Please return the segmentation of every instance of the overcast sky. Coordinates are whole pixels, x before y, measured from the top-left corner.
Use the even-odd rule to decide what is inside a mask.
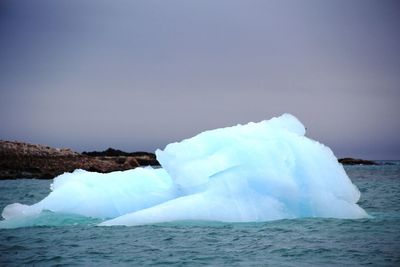
[[[0,139],[17,140],[60,147],[70,147],[75,150],[100,150],[110,147],[131,151],[142,150],[151,151],[208,129],[268,119],[286,112],[295,115],[307,126],[308,136],[330,146],[337,156],[350,156],[374,159],[400,159],[400,1],[337,0],[333,1],[248,1],[188,0],[176,1],[107,1],[1,0],[0,6]]]

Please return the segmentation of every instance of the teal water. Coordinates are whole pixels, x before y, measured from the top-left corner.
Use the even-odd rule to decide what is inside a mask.
[[[79,216],[58,215],[48,212],[36,219],[31,227],[12,229],[0,229],[0,266],[43,265],[47,266],[60,265],[107,266],[112,265],[131,266],[154,265],[198,266],[202,265],[223,266],[357,266],[365,265],[376,266],[400,266],[400,163],[393,161],[394,165],[368,166],[348,166],[346,170],[350,178],[360,189],[362,196],[359,203],[372,217],[367,219],[351,220],[311,218],[273,221],[261,223],[225,223],[185,222],[129,227],[99,227],[94,225],[99,221]],[[7,204],[16,202],[32,204],[48,195],[51,181],[32,180],[0,181],[0,210]]]

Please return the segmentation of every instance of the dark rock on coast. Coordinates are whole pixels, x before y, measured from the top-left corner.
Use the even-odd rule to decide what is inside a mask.
[[[32,178],[43,179],[51,179],[65,172],[71,172],[77,169],[81,169],[105,173],[109,172],[126,170],[135,168],[139,166],[159,165],[154,154],[145,152],[129,153],[113,149],[109,149],[102,152],[88,152],[80,154],[67,148],[54,148],[47,146],[31,144],[13,141],[0,141],[0,179]]]
[[[156,166],[160,165],[156,158],[155,154],[154,153],[144,152],[134,152],[130,153],[119,150],[114,149],[112,148],[108,148],[107,150],[99,152],[98,151],[88,152],[82,152],[82,154],[87,156],[94,157],[117,157],[122,158],[127,157],[131,157],[135,158],[140,166],[148,166],[146,165]]]
[[[337,160],[344,165],[377,165],[379,164],[375,162],[370,160],[357,159],[353,158],[341,158]]]

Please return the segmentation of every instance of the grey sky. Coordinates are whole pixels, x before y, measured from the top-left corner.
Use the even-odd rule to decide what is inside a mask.
[[[331,1],[183,1],[41,1],[3,0],[0,5],[0,138],[46,144],[61,147],[70,147],[78,151],[104,149],[110,146],[126,150],[154,150],[207,129],[266,119],[288,112],[298,117],[308,128],[307,135],[330,146],[337,156],[352,156],[376,159],[400,159],[400,145],[400,4],[396,1],[341,0]]]

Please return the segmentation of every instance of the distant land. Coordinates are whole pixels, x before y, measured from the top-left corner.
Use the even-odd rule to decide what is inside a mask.
[[[344,158],[339,158],[338,161],[343,164],[346,165],[378,165],[378,163],[374,161],[361,159],[351,158],[348,157]]]
[[[51,179],[65,172],[71,172],[77,169],[106,173],[114,171],[121,171],[135,168],[139,166],[160,166],[154,153],[140,152],[129,153],[110,148],[101,152],[87,152],[79,153],[67,148],[54,148],[47,146],[14,141],[0,141],[0,179],[32,178],[43,179]]]
[[[79,153],[67,148],[54,148],[47,146],[14,141],[4,141],[0,140],[0,179],[34,178],[39,179],[51,179],[65,172],[71,172],[77,169],[81,169],[103,173],[132,169],[141,166],[160,166],[154,153],[144,152],[134,152],[130,153],[111,148],[104,151],[83,152]],[[358,164],[367,165],[378,165],[374,161],[350,158],[340,158],[339,162],[346,165],[354,165]]]

